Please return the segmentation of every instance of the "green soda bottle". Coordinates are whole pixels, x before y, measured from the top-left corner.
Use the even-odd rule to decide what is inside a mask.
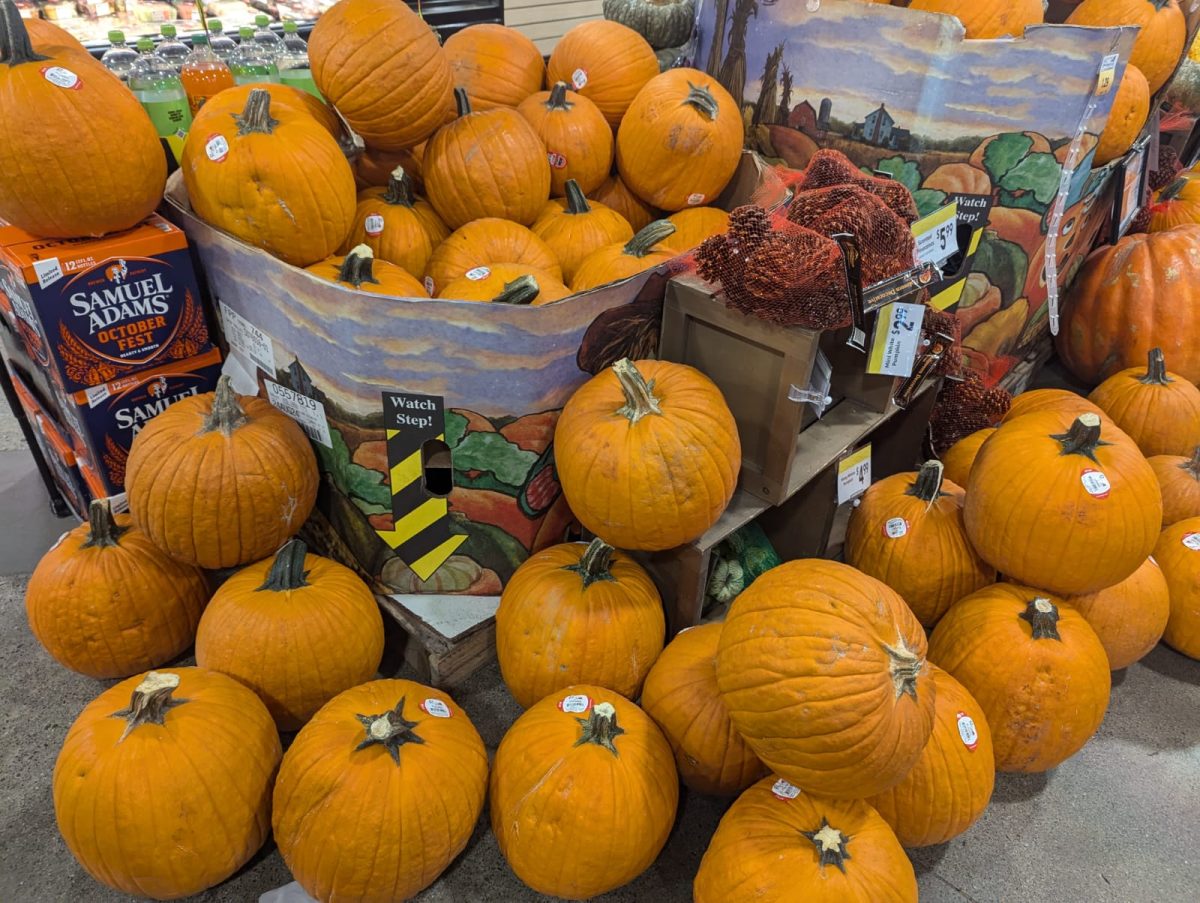
[[[247,26],[239,28],[239,46],[230,62],[230,68],[238,85],[262,83],[280,83],[279,72],[275,62],[254,39],[254,28]]]
[[[183,144],[192,121],[187,95],[172,63],[155,53],[153,41],[143,38],[138,43],[139,56],[130,73],[129,86],[147,112],[161,137],[165,139],[177,161],[181,158]]]
[[[305,39],[298,33],[296,22],[287,19],[283,26],[283,51],[278,58],[277,62],[282,83],[305,91],[323,100],[323,99],[313,80]]]

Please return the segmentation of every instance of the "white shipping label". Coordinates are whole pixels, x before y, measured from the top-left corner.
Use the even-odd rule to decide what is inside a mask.
[[[39,286],[43,289],[62,279],[64,275],[58,257],[33,262],[33,268],[39,282]]]
[[[254,325],[224,302],[220,300],[219,307],[224,335],[230,347],[273,378],[276,372],[272,341],[269,335]]]
[[[328,448],[333,448],[325,410],[321,402],[270,380],[265,381],[268,399],[272,405],[296,421],[312,441],[316,442]]]

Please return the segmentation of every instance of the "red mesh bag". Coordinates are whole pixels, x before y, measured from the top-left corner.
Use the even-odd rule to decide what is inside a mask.
[[[788,211],[789,220],[826,236],[849,232],[857,237],[861,258],[861,276],[864,286],[870,286],[913,267],[915,242],[908,224],[879,198],[857,185],[849,184],[802,191],[797,194]]]
[[[840,151],[825,148],[814,154],[801,177],[794,186],[797,192],[848,184],[856,185],[877,196],[900,217],[910,224],[918,219],[918,212],[912,196],[906,187],[898,182],[866,175]]]
[[[953,314],[927,307],[924,316],[922,327],[924,341],[929,343],[924,348],[933,347],[936,343],[946,341],[941,337],[949,337],[950,344],[937,364],[932,371],[931,376],[938,376],[961,373],[963,361],[960,341],[961,335],[960,325],[957,317]]]
[[[943,385],[931,415],[930,436],[935,453],[940,455],[960,439],[978,430],[995,425],[1009,409],[1012,399],[1011,394],[998,386],[988,389],[975,371],[967,371],[961,380],[947,380]]]

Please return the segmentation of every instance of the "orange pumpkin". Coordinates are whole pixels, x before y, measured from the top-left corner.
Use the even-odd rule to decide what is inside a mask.
[[[911,0],[909,8],[921,11],[939,13],[956,17],[962,22],[968,39],[986,39],[1010,36],[1020,38],[1028,26],[1042,23],[1044,19],[1042,0]]]
[[[166,179],[166,161],[155,126],[133,94],[116,78],[69,44],[42,45],[39,53],[32,48],[24,21],[13,3],[0,3],[0,122],[6,123],[0,149],[0,219],[40,237],[68,238],[99,235],[132,227],[153,212],[161,199]]]
[[[670,747],[653,721],[638,707],[614,691],[592,685],[578,685],[546,697],[525,712],[510,728],[497,750],[491,774],[490,801],[491,824],[501,851],[517,876],[538,893],[574,900],[588,899],[628,883],[652,864],[664,845],[674,821],[678,799],[678,782]]]
[[[934,190],[940,190],[948,194],[959,193],[989,195],[993,193],[991,177],[986,170],[967,163],[948,163],[938,167],[926,178],[921,187]],[[990,227],[998,230],[996,222],[989,222]]]
[[[1150,206],[1150,222],[1148,231],[1153,233],[1166,231],[1180,225],[1200,224],[1200,180],[1195,173],[1187,173],[1164,187],[1155,197]]]
[[[526,119],[513,109],[497,107],[487,111],[473,112],[465,90],[456,87],[455,95],[458,105],[458,118],[438,131],[429,141],[423,161],[427,198],[446,224],[454,230],[478,218],[497,217],[528,225],[534,221],[549,197],[551,181],[545,146]]]
[[[725,813],[707,848],[693,884],[694,903],[749,903],[753,901],[820,901],[830,903],[917,903],[918,889],[913,867],[892,830],[874,809],[861,800],[841,801],[816,796],[772,775],[747,789]]]
[[[661,243],[679,253],[685,253],[692,250],[709,237],[724,233],[728,230],[729,214],[720,208],[706,206],[688,208],[671,214],[667,219],[676,227],[676,231]]]
[[[558,476],[571,509],[587,529],[619,548],[650,551],[670,549],[695,539],[715,523],[731,499],[740,469],[741,455],[736,425],[719,389],[706,376],[689,366],[662,361],[633,361],[623,359],[582,385],[566,404],[556,426],[554,446]]]
[[[1154,648],[1162,637],[1171,610],[1167,583],[1156,561],[1151,556],[1126,580],[1088,595],[1066,597],[1065,601],[1082,615],[1095,632],[1105,650],[1111,670],[1120,670],[1138,661]]]
[[[243,112],[252,90],[265,90],[269,94],[272,111],[291,109],[297,112],[305,112],[325,128],[336,141],[343,138],[344,130],[341,122],[332,108],[318,98],[308,92],[288,85],[264,82],[229,87],[205,102],[205,107],[212,105],[210,113],[219,112],[223,114],[236,115]]]
[[[34,49],[43,52],[48,47],[68,48],[81,54],[90,56],[85,46],[76,38],[64,29],[45,19],[39,18],[23,18],[22,23],[25,27]]]
[[[314,25],[307,45],[313,78],[321,93],[370,147],[385,151],[412,148],[429,138],[453,113],[451,66],[430,26],[402,0],[338,0]]]
[[[659,217],[659,212],[645,203],[632,192],[618,174],[612,174],[596,191],[589,193],[589,199],[597,202],[616,211],[627,220],[635,231],[641,230]]]
[[[474,108],[482,111],[502,106],[516,107],[529,96],[541,89],[545,75],[545,66],[541,52],[531,39],[515,29],[494,23],[479,23],[457,31],[445,41],[444,50],[451,69],[453,83],[465,90]]]
[[[566,182],[566,198],[550,200],[531,228],[534,233],[544,241],[561,263],[564,281],[571,281],[582,262],[595,251],[612,244],[628,242],[634,235],[633,229],[621,215],[598,202],[589,203],[577,182],[571,179]]]
[[[323,279],[354,290],[367,293],[398,297],[428,297],[424,284],[401,267],[375,258],[369,245],[360,244],[349,251],[345,256],[333,257],[305,269]]]
[[[550,274],[561,281],[562,271],[557,258],[549,246],[529,229],[517,223],[497,218],[485,218],[476,220],[461,227],[435,248],[429,262],[426,285],[432,292],[439,293],[452,282],[479,268],[501,263],[521,264]]]
[[[440,299],[485,302],[519,305],[542,306],[569,296],[571,291],[548,272],[520,264],[500,263],[474,269],[471,276],[465,276],[453,281],[437,295]]]
[[[1102,165],[1125,154],[1137,139],[1145,126],[1150,108],[1150,91],[1146,78],[1136,66],[1130,63],[1126,67],[1120,83],[1112,101],[1110,114],[1095,151],[1094,161],[1096,165]]]
[[[1006,423],[1027,414],[1051,411],[1058,412],[1073,418],[1083,413],[1093,413],[1099,415],[1105,415],[1104,411],[1090,400],[1070,390],[1049,388],[1026,391],[1015,396],[1000,423]]]
[[[1089,395],[1089,400],[1105,411],[1115,424],[1134,440],[1144,455],[1187,455],[1200,443],[1200,389],[1176,374],[1167,371],[1163,353],[1159,347],[1149,351],[1147,367],[1126,369],[1108,378]]]
[[[611,128],[600,111],[587,97],[568,90],[566,82],[557,82],[550,91],[542,91],[527,97],[517,108],[543,142],[551,169],[551,196],[565,196],[567,180],[575,180],[585,194],[600,188],[612,168],[614,140]]]
[[[966,537],[962,516],[964,489],[944,479],[941,461],[926,462],[918,473],[899,473],[872,483],[851,515],[846,538],[845,562],[884,582],[902,596],[924,627],[932,628],[949,607],[960,598],[995,581],[997,572],[980,558]]]
[[[1168,586],[1170,603],[1170,613],[1162,639],[1175,650],[1193,659],[1200,660],[1200,553],[1200,517],[1180,521],[1164,529],[1154,550],[1154,558],[1161,568]]]
[[[997,770],[1007,772],[1041,772],[1057,766],[1080,750],[1099,728],[1109,701],[1111,682],[1108,659],[1099,639],[1080,613],[1043,591],[1008,583],[997,583],[960,600],[931,633],[929,659],[955,677],[980,704],[991,731]]]
[[[209,594],[204,575],[198,569],[178,563],[163,553],[132,523],[128,515],[113,515],[107,498],[91,501],[88,521],[63,536],[39,561],[26,588],[25,605],[31,631],[51,656],[68,669],[99,679],[125,677],[165,663],[183,653],[190,645]]]
[[[370,189],[360,195],[354,219],[355,224],[343,246],[346,250],[361,245],[369,247],[376,258],[403,268],[417,280],[423,277],[435,246],[450,234],[428,202],[414,199],[411,180],[402,168],[398,167],[393,171],[387,189]],[[437,224],[431,232],[430,223]]]
[[[961,439],[948,449],[941,457],[945,479],[961,487],[965,487],[972,467],[982,445],[990,436],[996,432],[996,428],[986,428],[977,431]]]
[[[658,220],[646,226],[625,243],[616,242],[593,251],[579,264],[571,283],[571,289],[577,293],[631,277],[673,259],[676,255],[674,251],[659,243],[674,233],[675,225],[668,220]]]
[[[1163,499],[1163,527],[1168,526],[1186,518],[1200,516],[1200,446],[1197,446],[1190,457],[1158,455],[1147,459],[1158,481]]]
[[[659,74],[658,61],[653,49],[642,36],[630,28],[613,21],[591,20],[572,27],[557,43],[549,59],[547,70],[548,84],[564,82],[594,103],[614,129],[619,126],[626,111],[644,85]]]
[[[684,629],[666,647],[647,674],[640,704],[662,730],[674,752],[677,767],[684,784],[696,792],[721,796],[735,796],[762,776],[765,770],[761,762],[733,727],[719,693],[716,678],[715,662],[722,626],[719,622]]]
[[[423,188],[422,162],[425,144],[423,143],[412,148],[392,151],[385,151],[369,147],[365,148],[353,163],[357,187],[360,192],[370,188],[384,188],[389,185],[392,174],[398,166],[402,168],[410,179],[414,190],[420,192]]]
[[[891,588],[843,563],[814,559],[787,562],[761,575],[734,600],[722,632],[716,661],[717,685],[735,727],[763,762],[776,773],[810,792],[844,798],[871,797],[898,783],[917,760],[931,733],[934,701],[925,659],[925,634],[905,602]]]
[[[381,903],[410,899],[434,882],[466,845],[483,808],[489,763],[483,742],[465,711],[446,693],[408,680],[376,680],[345,691],[321,708],[297,736],[283,760],[274,791],[272,824],[279,851],[296,881],[315,899]],[[370,839],[361,844],[330,841],[358,836]]]
[[[1127,25],[1139,26],[1140,30],[1136,38],[1129,63],[1141,70],[1148,82],[1150,94],[1155,93],[1167,82],[1184,53],[1187,30],[1187,24],[1177,0],[1084,0],[1070,14],[1066,23],[1074,25],[1108,27]]]

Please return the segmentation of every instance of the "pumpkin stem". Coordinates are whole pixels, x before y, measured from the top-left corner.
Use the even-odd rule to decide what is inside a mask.
[[[653,383],[647,383],[632,361],[626,357],[613,364],[613,369],[624,393],[625,404],[615,412],[627,418],[631,425],[636,423],[643,417],[651,414],[662,415],[659,399],[653,395]]]
[[[461,118],[471,113],[472,111],[469,97],[465,89],[460,87],[454,87],[454,93],[457,111],[457,116]]]
[[[717,119],[719,111],[719,105],[707,87],[695,85],[689,82],[689,93],[682,103],[694,107],[713,121]]]
[[[201,432],[205,433],[219,430],[227,437],[246,423],[249,419],[238,402],[238,394],[234,391],[230,378],[223,374],[219,379],[214,395],[211,411],[205,419]]]
[[[172,694],[181,681],[176,673],[149,671],[133,692],[129,707],[114,713],[111,717],[126,719],[126,727],[118,742],[122,741],[135,729],[145,724],[164,725],[166,711],[186,703],[190,700],[172,698]]]
[[[412,208],[415,202],[411,179],[402,166],[398,166],[390,173],[387,187],[383,195],[384,202],[390,205],[397,205]]]
[[[591,208],[577,181],[573,179],[568,179],[565,184],[567,205],[565,211],[568,214],[576,215],[590,213]]]
[[[941,491],[943,480],[943,463],[937,460],[929,460],[922,465],[915,480],[906,491],[906,494],[916,497],[930,505],[939,498],[949,494]]]
[[[822,817],[821,824],[818,830],[811,832],[800,832],[813,843],[819,855],[819,865],[822,869],[827,865],[834,865],[845,874],[845,861],[852,858],[846,849],[851,837],[830,826],[826,818]]]
[[[566,566],[562,569],[580,574],[584,591],[594,583],[602,581],[614,581],[615,577],[611,573],[611,563],[615,549],[597,536],[590,543],[577,564]]]
[[[282,592],[301,588],[310,585],[307,581],[308,572],[304,570],[304,566],[308,548],[301,538],[293,538],[282,546],[276,555],[265,581],[256,591],[265,591]]]
[[[1051,435],[1051,438],[1059,441],[1061,446],[1060,455],[1080,454],[1095,462],[1095,449],[1112,444],[1100,439],[1101,420],[1097,414],[1089,412],[1080,415],[1072,424],[1067,433]]]
[[[255,88],[249,94],[245,106],[241,114],[235,114],[234,118],[238,126],[238,135],[242,136],[254,133],[271,134],[278,122],[270,116],[270,95],[266,90]]]
[[[10,66],[14,66],[30,62],[44,61],[50,58],[34,51],[26,28],[15,4],[10,2],[2,2],[0,6],[0,61]]]
[[[89,505],[89,535],[82,547],[87,548],[99,547],[104,548],[117,546],[120,536],[124,534],[128,528],[117,525],[113,516],[110,498],[93,499]]]
[[[1139,378],[1139,382],[1146,385],[1167,385],[1174,381],[1167,374],[1164,357],[1162,349],[1157,347],[1150,350],[1148,354],[1148,364],[1146,374]]]
[[[576,718],[581,727],[581,735],[573,746],[577,747],[587,743],[592,743],[608,750],[615,756],[620,756],[614,744],[615,738],[626,732],[617,725],[615,708],[609,703],[602,702],[594,705],[588,718]]]
[[[412,730],[419,723],[407,720],[402,716],[406,698],[402,697],[394,709],[377,715],[367,715],[357,714],[356,718],[362,723],[366,730],[366,738],[357,745],[356,751],[365,749],[374,745],[381,745],[385,747],[395,762],[399,765],[399,750],[401,746],[411,743],[420,745],[424,744],[424,740]]]
[[[1057,608],[1048,598],[1038,597],[1031,600],[1019,617],[1029,622],[1032,628],[1032,638],[1061,640],[1056,626],[1060,616]]]
[[[1192,457],[1179,466],[1190,474],[1195,479],[1200,480],[1200,446],[1197,446],[1194,450]]]
[[[535,277],[529,274],[525,274],[505,284],[503,290],[492,299],[492,303],[500,303],[516,305],[526,305],[535,300],[540,292],[540,288]]]
[[[651,222],[636,234],[626,244],[623,249],[624,254],[640,258],[645,256],[660,242],[668,237],[676,231],[676,225],[665,218]]]
[[[566,96],[569,87],[566,82],[558,81],[552,86],[549,97],[544,105],[547,109],[556,110],[569,110],[575,105],[568,100]]]
[[[903,636],[899,636],[895,647],[885,645],[884,649],[890,658],[889,667],[893,682],[895,695],[897,699],[906,694],[910,695],[913,699],[917,699],[917,691],[916,682],[925,665],[925,660],[907,647]]]
[[[1157,203],[1161,204],[1171,200],[1174,200],[1188,183],[1188,178],[1185,176],[1181,176],[1159,191],[1157,199]]]
[[[363,243],[351,249],[344,259],[338,274],[337,282],[347,283],[357,289],[364,283],[378,284],[378,280],[373,275],[374,254],[371,248]]]

